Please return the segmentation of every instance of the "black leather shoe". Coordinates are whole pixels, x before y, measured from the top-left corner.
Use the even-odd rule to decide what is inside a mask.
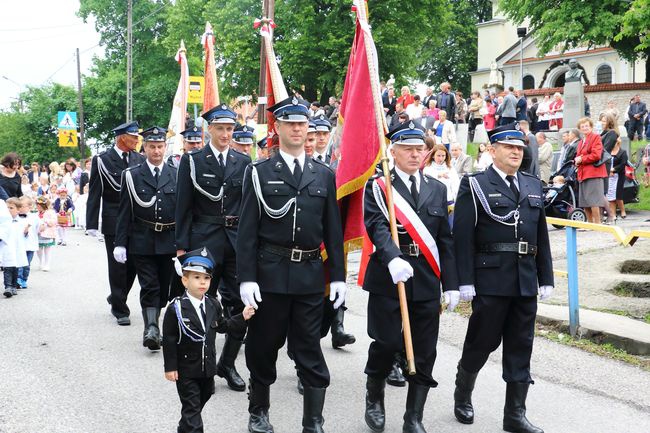
[[[323,427],[324,421],[322,414],[325,398],[326,388],[304,387],[303,410],[303,417],[302,422],[303,428],[302,433],[324,433]]]
[[[351,334],[345,333],[343,324],[344,318],[344,307],[339,307],[336,312],[332,321],[331,329],[332,337],[332,345],[335,350],[344,346],[352,344],[356,342],[356,338]]]
[[[297,381],[297,390],[300,395],[304,395],[304,387],[300,378],[298,378]]]
[[[385,379],[378,379],[368,376],[366,386],[366,398],[365,421],[368,427],[374,432],[383,432],[385,427],[385,408],[384,404],[385,386]]]
[[[128,326],[131,324],[130,319],[128,316],[122,316],[124,317],[120,317],[116,318],[117,322],[118,325],[123,326]]]
[[[152,307],[146,307],[142,312],[145,325],[143,336],[143,346],[144,346],[153,351],[160,350],[161,344],[161,336],[158,322],[159,322],[160,309]]]
[[[426,402],[429,390],[429,386],[417,385],[409,383],[406,405],[406,410],[404,416],[403,433],[427,433],[422,423],[424,406]]]
[[[391,371],[386,379],[386,383],[392,386],[398,387],[402,387],[406,386],[406,381],[404,377],[400,368],[399,361],[395,360]]]
[[[542,429],[533,425],[526,417],[526,408],[525,403],[529,386],[529,383],[507,383],[506,394],[506,400],[504,410],[503,430],[516,433],[545,433]]]
[[[110,306],[111,304],[111,295],[109,294],[106,299],[107,302]]]
[[[269,409],[270,405],[269,398],[270,390],[268,386],[262,385],[251,380],[249,386],[249,414],[248,431],[251,433],[275,433],[269,419]]]
[[[465,424],[472,424],[474,420],[474,412],[471,398],[475,383],[478,373],[471,373],[464,370],[459,361],[455,383],[456,387],[454,393],[454,415],[459,422]]]
[[[246,387],[245,382],[238,373],[235,367],[235,360],[239,352],[242,342],[226,334],[225,341],[219,361],[217,365],[217,375],[222,378],[226,379],[229,388],[235,391],[241,392],[245,391]]]

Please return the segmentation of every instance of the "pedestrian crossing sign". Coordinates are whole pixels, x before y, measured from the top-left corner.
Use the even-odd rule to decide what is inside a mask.
[[[58,138],[59,147],[77,147],[78,143],[77,131],[73,130],[59,129]]]
[[[60,129],[73,130],[77,130],[77,112],[59,111],[58,114],[58,128]]]

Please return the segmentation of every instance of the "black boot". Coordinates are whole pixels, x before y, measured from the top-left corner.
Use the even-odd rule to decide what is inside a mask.
[[[241,392],[245,391],[246,387],[245,383],[235,368],[235,360],[239,352],[242,342],[226,334],[225,341],[217,367],[217,375],[220,377],[225,378],[229,387],[233,390]]]
[[[303,409],[303,417],[302,422],[303,428],[302,433],[324,433],[323,427],[324,421],[322,414],[325,398],[326,388],[317,388],[305,386],[304,388]]]
[[[274,433],[274,429],[269,420],[269,410],[270,404],[269,399],[270,395],[270,391],[269,387],[256,383],[251,380],[249,386],[249,414],[248,431],[251,433]]]
[[[427,433],[422,423],[424,406],[426,402],[429,390],[429,386],[417,385],[409,383],[406,405],[406,410],[404,416],[403,433]]]
[[[385,379],[378,379],[368,376],[366,386],[366,400],[365,421],[369,428],[374,432],[383,432],[385,427],[385,408],[384,404],[385,386]]]
[[[454,415],[459,422],[465,424],[472,424],[474,420],[474,412],[471,399],[472,393],[478,373],[471,373],[464,370],[459,361],[455,384],[456,386],[454,393]]]
[[[153,351],[160,350],[161,339],[158,321],[159,321],[160,309],[153,307],[145,307],[142,312],[144,321],[143,346],[144,346]]]
[[[400,365],[401,363],[398,356],[396,354],[396,358],[393,364],[392,369],[386,379],[386,384],[397,387],[402,387],[406,386],[406,382],[401,370]]]
[[[337,349],[346,345],[352,344],[356,342],[356,338],[351,334],[345,333],[343,324],[344,318],[344,307],[339,307],[336,312],[332,321],[331,329],[332,337],[332,344],[333,348]]]
[[[529,383],[507,383],[506,394],[506,400],[504,410],[503,430],[508,432],[523,433],[544,433],[542,429],[535,426],[528,421],[525,415],[526,411],[525,403],[529,386]]]

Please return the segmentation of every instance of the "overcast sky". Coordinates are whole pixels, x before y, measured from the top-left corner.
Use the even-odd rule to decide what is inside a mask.
[[[74,55],[77,47],[81,50],[81,65],[82,75],[89,69],[93,54],[101,55],[103,49],[97,45],[99,41],[99,35],[94,28],[94,20],[85,24],[76,15],[79,5],[79,0],[0,0],[0,52],[2,56],[0,63],[0,109],[7,108],[11,102],[15,100],[19,92],[19,87],[24,90],[26,85],[41,85],[48,81],[76,85],[76,65]]]

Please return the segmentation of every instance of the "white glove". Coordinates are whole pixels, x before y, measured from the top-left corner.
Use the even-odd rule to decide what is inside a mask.
[[[540,300],[542,301],[547,299],[551,297],[553,293],[553,286],[547,285],[545,286],[540,286],[539,289]]]
[[[460,300],[465,301],[472,301],[474,296],[476,296],[475,288],[474,285],[461,285],[459,288],[460,296]]]
[[[243,304],[247,306],[251,306],[256,309],[258,308],[257,302],[261,302],[262,300],[260,291],[259,286],[256,282],[241,282],[240,285],[240,297]]]
[[[86,232],[89,236],[94,237],[98,237],[99,232],[98,231],[97,229],[88,229]]]
[[[444,291],[444,299],[446,304],[448,304],[447,310],[448,312],[452,312],[456,307],[459,303],[460,297],[460,292],[456,290],[452,290],[448,291]]]
[[[398,257],[396,257],[388,263],[388,268],[391,275],[392,279],[395,284],[400,281],[405,282],[413,276],[414,271],[410,264],[406,261]]]
[[[334,309],[338,309],[346,300],[347,288],[346,283],[342,281],[330,282],[330,295],[329,297],[330,301],[334,302],[333,307]]]
[[[113,255],[114,257],[117,262],[122,264],[126,263],[127,259],[127,255],[126,248],[121,246],[116,246],[113,251]]]

